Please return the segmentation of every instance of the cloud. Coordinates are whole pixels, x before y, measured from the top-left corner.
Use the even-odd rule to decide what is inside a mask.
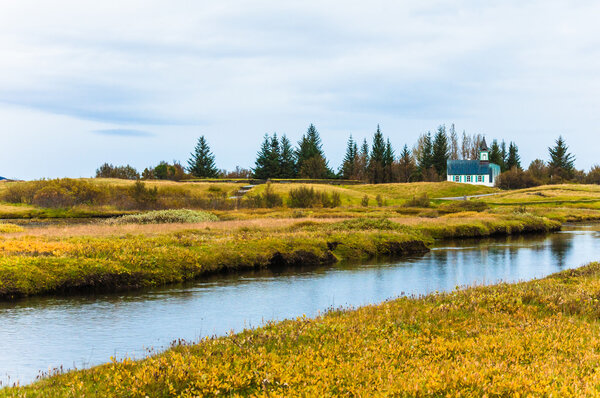
[[[129,129],[103,129],[101,130],[94,130],[93,133],[103,135],[109,136],[132,137],[152,137],[156,134],[146,131]]]

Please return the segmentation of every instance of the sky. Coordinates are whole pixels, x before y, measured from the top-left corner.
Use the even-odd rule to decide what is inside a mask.
[[[370,139],[379,124],[398,152],[404,144],[413,145],[420,134],[454,122],[458,131],[517,142],[524,166],[536,158],[547,158],[547,150],[561,134],[576,157],[576,168],[588,169],[597,162],[600,111],[600,1],[518,0],[488,1],[308,0],[298,1],[234,0],[202,1],[107,0],[103,1],[57,0],[50,2],[0,0],[0,176],[23,179],[54,177],[91,177],[102,163],[129,164],[140,169],[166,161],[186,162],[200,134],[207,138],[219,168],[252,167],[265,133],[285,134],[296,143],[312,122],[319,130],[330,165],[337,169],[343,157],[348,136]]]

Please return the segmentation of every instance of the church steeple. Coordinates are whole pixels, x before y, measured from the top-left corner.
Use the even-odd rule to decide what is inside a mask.
[[[485,137],[484,137],[480,145],[479,152],[479,158],[480,162],[489,162],[489,150],[486,142]]]

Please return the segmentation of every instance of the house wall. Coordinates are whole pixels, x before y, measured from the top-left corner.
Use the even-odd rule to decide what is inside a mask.
[[[468,176],[464,175],[447,175],[447,181],[461,183],[466,183],[474,185],[482,185],[492,187],[494,186],[494,183],[490,181],[489,175],[482,175],[482,181],[478,181],[478,175],[470,175],[470,181],[468,181]]]

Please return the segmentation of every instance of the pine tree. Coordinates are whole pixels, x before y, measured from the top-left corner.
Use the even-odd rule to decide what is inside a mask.
[[[204,136],[201,136],[198,141],[193,153],[191,153],[191,157],[188,161],[188,170],[193,176],[201,178],[216,178],[218,175],[218,170],[215,165],[215,158],[211,151],[209,146]]]
[[[514,168],[521,170],[520,157],[518,153],[518,149],[516,145],[512,142],[510,142],[508,152],[508,156],[506,161],[506,165],[505,165],[508,170],[510,170]]]
[[[398,163],[399,163],[399,175],[398,177],[400,182],[406,183],[410,182],[416,168],[414,159],[407,145],[405,145],[400,155]]]
[[[431,139],[431,133],[429,132],[422,136],[422,142],[421,147],[419,152],[418,165],[418,170],[423,180],[431,180],[430,176],[433,165],[433,147]]]
[[[285,134],[281,137],[280,146],[280,161],[279,159],[280,167],[280,178],[294,178],[297,176],[295,154],[288,139]]]
[[[501,168],[502,173],[503,172],[508,170],[506,166],[507,162],[508,155],[505,141],[503,140],[501,144],[501,153],[502,163],[500,164]]]
[[[490,147],[489,158],[490,163],[493,163],[499,165],[503,170],[504,166],[504,160],[501,151],[500,145],[499,145],[497,140],[495,139],[494,139]]]
[[[344,179],[353,179],[357,177],[358,160],[359,156],[357,144],[353,139],[352,135],[350,135],[347,146],[346,154],[340,169],[340,176]]]
[[[445,126],[439,126],[439,127],[434,139],[432,153],[432,163],[438,176],[445,176],[447,168],[447,162],[449,157],[448,138],[447,138]]]
[[[378,125],[375,133],[373,137],[373,143],[371,149],[371,154],[369,160],[368,168],[369,172],[369,180],[373,183],[379,183],[384,182],[384,161],[386,146],[383,136]]]
[[[395,154],[391,143],[388,137],[386,141],[386,145],[383,159],[384,177],[384,182],[394,182],[394,171],[393,167]]]
[[[368,180],[368,169],[367,171],[370,156],[368,143],[366,139],[363,139],[363,143],[362,143],[360,151],[358,155],[357,168],[357,176],[359,180],[364,181]]]
[[[258,152],[253,171],[254,178],[261,179],[277,178],[280,177],[280,156],[279,143],[276,134],[271,137],[265,134],[263,143],[262,143],[260,151]]]
[[[548,148],[550,157],[550,160],[548,164],[551,174],[551,178],[555,175],[569,179],[573,177],[575,169],[574,164],[575,158],[572,154],[568,152],[568,147],[562,136],[559,136],[554,147]]]
[[[312,123],[298,144],[298,148],[296,152],[297,166],[299,175],[304,178],[313,178],[317,179],[322,178],[329,178],[334,174],[329,168],[324,154],[322,150],[321,140],[318,132]],[[305,166],[305,163],[313,158],[319,158],[321,159],[312,160],[309,166]]]

